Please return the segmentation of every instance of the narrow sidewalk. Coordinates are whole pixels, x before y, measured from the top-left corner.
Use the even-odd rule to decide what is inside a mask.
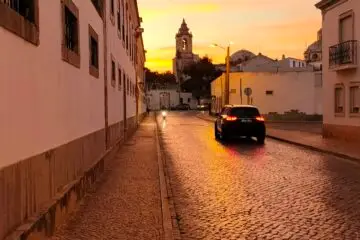
[[[148,116],[144,121],[136,132],[128,141],[124,143],[120,150],[113,159],[108,162],[102,179],[92,193],[85,197],[82,204],[78,209],[55,233],[52,239],[60,240],[82,240],[113,239],[130,240],[137,239],[148,240],[164,239],[161,196],[160,189],[157,145],[156,124],[155,120],[153,116]]]
[[[291,130],[287,130],[272,128],[268,126],[267,129],[267,137],[281,141],[293,144],[307,148],[313,150],[320,152],[330,154],[339,157],[360,162],[360,151],[359,144],[332,139],[324,139],[321,134],[311,132]],[[214,122],[215,118],[206,114],[199,114],[198,117],[204,120]]]

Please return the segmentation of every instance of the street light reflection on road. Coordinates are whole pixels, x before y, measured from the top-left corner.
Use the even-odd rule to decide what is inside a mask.
[[[167,124],[165,123],[167,122],[166,119],[163,119],[162,124],[162,129],[165,129]]]

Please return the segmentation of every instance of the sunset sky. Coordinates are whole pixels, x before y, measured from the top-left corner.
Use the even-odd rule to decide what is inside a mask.
[[[202,56],[206,54],[217,63],[223,62],[226,54],[221,48],[209,48],[210,43],[217,43],[224,46],[231,41],[235,43],[231,48],[231,52],[242,49],[246,49],[256,53],[261,53],[274,58],[280,58],[282,54],[293,57],[302,58],[306,45],[316,40],[317,32],[321,26],[321,12],[313,6],[318,0],[229,0],[138,0],[140,15],[143,19],[145,49],[147,50],[147,59],[146,66],[153,70],[161,71],[172,70],[172,59],[175,55],[175,36],[184,17],[193,35],[194,52]]]

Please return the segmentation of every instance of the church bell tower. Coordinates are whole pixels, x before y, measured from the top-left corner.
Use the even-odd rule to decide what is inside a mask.
[[[182,23],[175,37],[176,41],[176,54],[174,59],[173,57],[173,73],[175,74],[177,82],[181,83],[182,82],[184,81],[184,77],[183,72],[186,67],[191,65],[192,64],[197,61],[198,57],[198,55],[193,54],[193,36],[188,27],[185,21],[185,19],[183,19]]]
[[[184,18],[180,28],[179,29],[178,33],[176,35],[176,46],[177,54],[179,54],[183,56],[186,55],[192,55],[192,33],[190,32],[188,27],[185,21],[185,19]]]

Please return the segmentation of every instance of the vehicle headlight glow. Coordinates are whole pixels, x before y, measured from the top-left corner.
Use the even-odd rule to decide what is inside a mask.
[[[166,116],[168,114],[164,111],[162,111],[162,116]]]

